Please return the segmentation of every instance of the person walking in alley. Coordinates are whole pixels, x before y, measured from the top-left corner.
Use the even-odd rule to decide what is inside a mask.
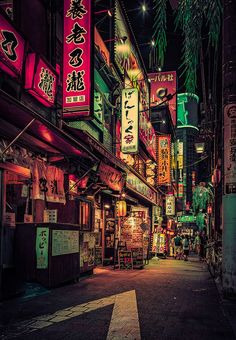
[[[201,241],[199,233],[197,233],[194,240],[194,249],[195,253],[199,255],[200,257],[199,253],[200,255],[200,245]]]
[[[188,261],[188,258],[189,254],[190,244],[189,240],[188,235],[185,235],[183,241],[182,240],[183,251],[184,257],[184,261]]]
[[[182,253],[182,249],[181,245],[182,239],[179,233],[174,237],[174,256],[175,260],[178,256],[179,261],[180,260]]]

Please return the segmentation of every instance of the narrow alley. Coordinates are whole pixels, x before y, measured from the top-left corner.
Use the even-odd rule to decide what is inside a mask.
[[[43,292],[37,296],[29,296],[21,297],[1,303],[1,339],[32,339],[36,340],[51,339],[90,339],[149,339],[202,339],[235,339],[232,327],[233,323],[227,319],[223,301],[218,292],[215,283],[208,273],[205,263],[199,262],[196,256],[191,256],[188,262],[170,259],[152,259],[149,264],[142,270],[114,270],[109,267],[97,268],[94,275],[79,282]]]

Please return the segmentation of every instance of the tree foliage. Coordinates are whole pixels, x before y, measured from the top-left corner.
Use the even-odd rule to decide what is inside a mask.
[[[197,84],[197,69],[199,62],[199,58],[202,39],[202,34],[208,31],[208,37],[209,46],[212,46],[216,50],[217,49],[221,26],[222,5],[220,0],[179,0],[177,8],[175,12],[175,20],[176,28],[180,28],[183,36],[182,61],[180,66],[181,70],[181,76],[185,76],[185,87],[187,92],[195,93]],[[163,66],[167,43],[166,32],[166,16],[167,0],[154,0],[154,30],[153,35],[158,53],[158,61],[160,66]]]
[[[200,185],[196,187],[193,193],[193,209],[195,214],[198,214],[199,212],[203,212],[207,210],[207,207],[208,203],[211,203],[213,199],[213,194],[210,188],[204,187],[206,186],[200,186]]]

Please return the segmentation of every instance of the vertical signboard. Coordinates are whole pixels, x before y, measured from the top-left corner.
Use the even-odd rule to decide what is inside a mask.
[[[182,198],[184,193],[183,178],[183,147],[183,142],[177,141],[177,156],[178,174],[178,197]]]
[[[151,98],[150,103],[151,107],[155,107],[157,105],[169,105],[169,108],[173,124],[176,125],[176,90],[177,84],[176,71],[170,71],[166,72],[162,72],[152,73],[148,74],[149,78],[151,82]],[[171,98],[167,101],[168,96],[172,95],[171,96]],[[165,103],[162,102],[165,101]]]
[[[160,185],[167,185],[171,183],[171,176],[170,172],[171,164],[171,137],[168,135],[164,136],[157,136],[157,144],[158,164],[158,172],[157,177],[159,186]]]
[[[93,41],[92,14],[92,0],[80,0],[76,1],[72,0],[64,0],[64,23],[63,76],[63,111],[64,117],[69,117],[90,118],[93,111],[93,103],[91,99],[93,94],[93,70],[92,63]]]
[[[224,182],[224,194],[236,194],[236,104],[230,104],[225,106],[224,111],[224,173],[225,177]]]
[[[0,3],[0,9],[1,7],[12,21],[13,19],[13,0],[2,0]]]
[[[138,153],[138,143],[139,121],[138,117],[139,111],[139,101],[138,90],[135,88],[127,88],[122,90],[122,110],[121,133],[121,151],[124,153]]]
[[[0,69],[1,69],[9,74],[14,77],[17,77],[21,76],[24,58],[25,42],[24,40],[6,19],[0,14]]]
[[[175,196],[173,195],[166,195],[166,215],[169,216],[174,216],[175,214]]]
[[[47,269],[48,267],[48,257],[49,237],[49,228],[45,227],[37,227],[36,238],[36,268],[39,269]]]

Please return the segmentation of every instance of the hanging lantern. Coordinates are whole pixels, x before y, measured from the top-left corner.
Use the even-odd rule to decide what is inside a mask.
[[[208,204],[207,208],[207,212],[210,216],[212,213],[212,205],[210,204]]]
[[[116,205],[117,215],[118,217],[122,217],[126,216],[127,212],[127,206],[126,201],[122,200],[123,201],[117,201]]]

